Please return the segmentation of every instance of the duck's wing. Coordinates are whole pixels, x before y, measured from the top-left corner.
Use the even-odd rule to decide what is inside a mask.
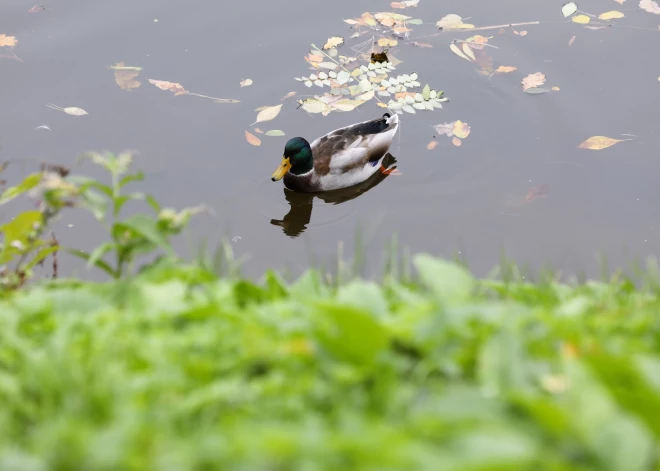
[[[385,114],[380,118],[356,124],[335,130],[328,134],[313,141],[311,145],[314,157],[314,170],[318,175],[337,174],[345,173],[357,168],[363,167],[372,161],[376,162],[386,153],[398,128],[398,115]]]

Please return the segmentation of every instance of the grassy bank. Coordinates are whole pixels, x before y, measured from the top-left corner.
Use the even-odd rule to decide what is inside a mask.
[[[164,263],[133,278],[98,284],[62,280],[18,290],[0,302],[0,467],[1,471],[34,470],[528,470],[594,470],[631,471],[656,469],[660,420],[660,300],[652,286],[638,290],[627,282],[593,283],[572,287],[551,282],[536,284],[477,281],[462,267],[421,255],[414,258],[417,281],[402,283],[390,279],[378,284],[356,279],[331,288],[313,271],[288,285],[272,273],[257,283],[238,278],[218,278],[205,268]]]

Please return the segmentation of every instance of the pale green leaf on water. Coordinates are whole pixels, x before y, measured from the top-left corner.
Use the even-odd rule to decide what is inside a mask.
[[[550,92],[552,90],[545,88],[537,87],[533,87],[525,90],[524,91],[529,94],[542,94]]]
[[[275,137],[280,136],[284,136],[285,134],[283,131],[279,130],[272,130],[265,132],[265,136]]]
[[[332,62],[323,62],[319,64],[319,67],[327,69],[333,70],[337,68],[337,64],[336,64]]]
[[[415,109],[411,106],[406,104],[407,105],[403,105],[402,109],[407,112],[410,113],[414,114],[416,113]]]
[[[7,188],[0,196],[0,205],[4,204],[10,201],[20,195],[32,189],[37,186],[40,182],[42,177],[42,173],[35,173],[28,176],[18,185],[11,187]]]
[[[415,25],[419,25],[423,24],[423,20],[421,19],[412,19],[405,22],[408,24]]]
[[[569,2],[563,5],[561,10],[564,17],[569,17],[578,11],[578,9],[577,5],[573,2]]]
[[[429,100],[431,96],[431,91],[429,86],[427,83],[424,88],[422,92],[422,97],[423,95],[424,100]]]
[[[343,70],[337,74],[337,80],[338,84],[343,85],[347,83],[350,79],[350,75],[347,71]]]

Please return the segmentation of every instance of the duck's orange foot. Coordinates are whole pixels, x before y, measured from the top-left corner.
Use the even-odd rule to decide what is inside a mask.
[[[379,169],[382,174],[387,175],[401,175],[401,172],[395,167],[391,168],[387,168],[387,169],[381,164]]]

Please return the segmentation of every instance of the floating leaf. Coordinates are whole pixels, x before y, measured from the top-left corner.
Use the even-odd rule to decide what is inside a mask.
[[[13,36],[7,36],[4,34],[0,34],[0,47],[15,47],[18,42],[18,40]]]
[[[437,145],[439,143],[435,140],[433,140],[428,143],[426,148],[429,150],[433,150]]]
[[[462,144],[462,140],[457,137],[453,137],[452,142],[453,145],[457,147],[461,146]]]
[[[520,36],[525,36],[529,33],[526,31],[519,31],[521,32],[514,30],[513,33]]]
[[[28,10],[28,12],[33,13],[41,12],[45,11],[45,8],[42,6],[35,5]]]
[[[248,143],[254,146],[259,146],[261,145],[261,141],[258,137],[251,133],[247,131],[245,131],[245,136]]]
[[[544,74],[540,72],[536,72],[538,73],[531,74],[524,78],[521,82],[523,86],[523,91],[526,91],[527,89],[540,86],[544,84],[546,80],[546,78]]]
[[[448,135],[446,136],[451,137],[455,136],[453,131],[455,122],[452,122],[448,123],[444,123],[433,126],[435,130],[438,135]]]
[[[470,58],[472,60],[476,60],[474,53],[468,44],[464,42],[462,45],[462,49],[466,56]]]
[[[382,47],[393,47],[397,45],[398,41],[393,39],[385,38],[380,38],[378,41],[378,45]]]
[[[463,139],[467,138],[470,133],[471,129],[469,125],[466,123],[464,123],[460,120],[458,120],[454,122],[453,128],[452,130],[454,135],[458,137]]]
[[[181,84],[165,81],[149,79],[149,82],[156,86],[162,90],[174,92],[175,96],[186,94],[190,93],[183,88]]]
[[[332,37],[328,39],[326,43],[323,47],[324,50],[326,50],[334,48],[344,43],[344,39],[341,37]]]
[[[350,79],[351,78],[349,72],[342,70],[337,75],[337,82],[339,85],[343,85],[347,83]]]
[[[469,58],[458,48],[456,44],[452,43],[450,46],[450,50],[460,57],[468,61],[470,61],[470,58]]]
[[[547,196],[548,184],[541,184],[530,189],[527,193],[524,200],[525,203],[529,203],[538,198],[545,197]]]
[[[660,6],[656,1],[650,0],[640,0],[639,7],[648,12],[651,13],[660,15]],[[1,35],[0,38],[1,40]]]
[[[257,128],[253,128],[256,133],[260,134],[264,134],[264,133],[261,129]]]
[[[607,148],[619,142],[624,141],[603,136],[592,136],[580,144],[578,148],[582,149],[599,150]]]
[[[553,91],[560,91],[560,87],[556,86],[554,86],[550,89]]]
[[[495,70],[495,73],[509,73],[514,71],[517,70],[517,67],[509,66],[499,66],[498,69]]]
[[[568,2],[562,6],[562,13],[564,17],[568,17],[572,15],[577,12],[578,8],[576,4],[573,2]]]
[[[391,7],[394,8],[400,9],[404,9],[408,7],[416,7],[420,0],[403,0],[405,1],[395,2],[391,2]]]
[[[568,45],[570,47],[572,46],[576,38],[576,37],[574,34],[570,39]]]
[[[249,86],[253,84],[253,80],[248,78],[240,82],[240,87],[245,87]]]
[[[532,94],[542,94],[550,92],[551,90],[546,88],[538,87],[533,87],[525,90],[524,89],[525,93]]]
[[[254,124],[261,122],[269,121],[273,119],[281,112],[282,104],[279,105],[266,107],[258,113],[256,120]]]
[[[51,108],[56,110],[65,112],[67,114],[75,116],[81,116],[89,114],[84,109],[77,107],[69,107],[63,108],[53,104],[48,104],[47,106]]]
[[[577,15],[571,18],[571,19],[574,23],[583,24],[588,24],[590,21],[590,17],[585,15]]]
[[[294,91],[290,92],[288,94],[283,97],[282,96],[282,100],[285,100],[291,97],[296,95],[296,92]]]
[[[126,67],[123,62],[120,62],[110,68],[115,70],[114,74],[116,83],[121,89],[129,91],[133,89],[137,88],[142,84],[138,81],[134,79],[139,75],[140,67]]]
[[[625,16],[622,12],[616,11],[609,11],[599,15],[598,18],[602,20],[607,20],[623,18]]]
[[[279,130],[270,130],[265,133],[265,136],[275,137],[284,136],[285,134],[283,131]]]
[[[433,46],[429,43],[424,42],[420,41],[413,41],[411,44],[414,46],[422,48],[432,48]]]
[[[371,13],[365,11],[360,18],[344,20],[344,22],[352,25],[371,26],[376,26],[378,23],[374,17]]]
[[[435,24],[442,29],[473,29],[475,25],[463,23],[462,19],[459,15],[453,14],[449,14],[444,17]]]

